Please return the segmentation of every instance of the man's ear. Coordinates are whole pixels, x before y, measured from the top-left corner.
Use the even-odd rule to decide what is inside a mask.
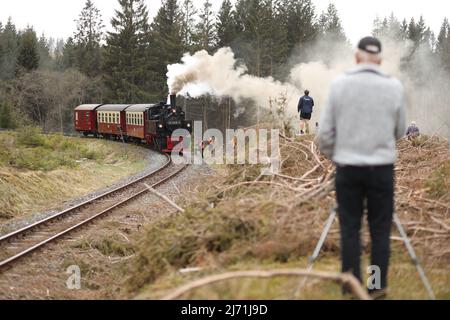
[[[361,60],[359,56],[358,52],[355,52],[355,60],[357,64],[360,64],[361,62]]]

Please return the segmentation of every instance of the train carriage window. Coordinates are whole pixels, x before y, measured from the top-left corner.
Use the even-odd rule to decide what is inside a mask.
[[[108,113],[108,123],[111,124],[112,122],[112,117],[111,113]]]
[[[79,118],[78,117],[78,112],[75,112],[75,118],[77,122]]]
[[[116,114],[117,120],[117,124],[120,124],[120,113],[118,113]]]

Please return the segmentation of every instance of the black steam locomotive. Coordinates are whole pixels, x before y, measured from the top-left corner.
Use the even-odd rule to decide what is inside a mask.
[[[75,130],[85,135],[101,136],[105,138],[120,139],[124,141],[143,142],[158,150],[165,152],[171,152],[175,146],[183,140],[183,136],[172,137],[173,132],[178,129],[184,129],[191,133],[193,124],[192,121],[186,120],[186,115],[182,108],[176,105],[176,95],[170,96],[170,103],[162,102],[155,104],[136,104],[132,105],[128,104],[87,104],[76,107],[74,116]]]

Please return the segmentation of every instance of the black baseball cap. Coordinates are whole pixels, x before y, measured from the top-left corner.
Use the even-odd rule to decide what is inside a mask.
[[[361,39],[358,45],[358,49],[359,49],[368,53],[373,54],[380,54],[382,51],[382,45],[380,41],[376,38],[374,37],[366,37],[362,39]]]

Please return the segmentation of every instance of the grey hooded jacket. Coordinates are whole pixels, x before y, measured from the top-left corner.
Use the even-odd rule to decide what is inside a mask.
[[[398,80],[385,75],[377,65],[367,64],[362,64],[336,79],[331,86],[327,103],[322,113],[319,130],[318,141],[320,150],[339,165],[364,166],[371,166],[390,165],[395,163],[397,158],[396,141],[404,136],[406,129],[404,88]]]

